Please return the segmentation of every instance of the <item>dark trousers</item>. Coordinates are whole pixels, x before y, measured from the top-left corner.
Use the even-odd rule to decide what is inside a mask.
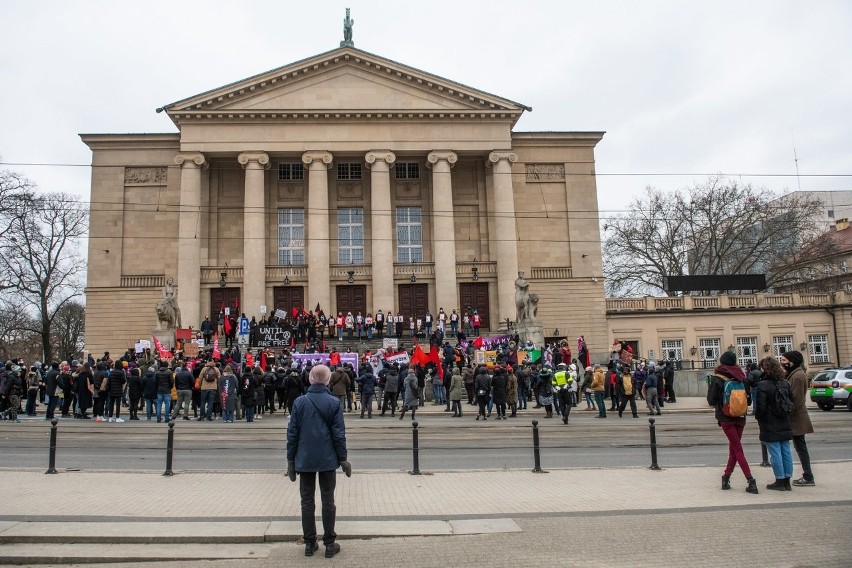
[[[48,399],[46,414],[45,419],[50,419],[54,418],[55,409],[59,400],[57,395],[50,396],[46,395]]]
[[[38,394],[38,390],[27,390],[27,400],[25,408],[25,411],[28,416],[36,416],[36,398]]]
[[[675,392],[673,386],[673,382],[666,382],[665,385],[666,394],[668,395],[668,402],[672,403],[676,403],[676,399]]]
[[[605,402],[604,391],[594,391],[595,402],[598,408],[599,416],[606,417],[606,407]]]
[[[478,416],[486,416],[486,406],[488,402],[489,397],[485,395],[481,396],[477,396],[477,401],[479,409]]]
[[[566,388],[558,391],[557,396],[557,401],[559,412],[563,418],[563,419],[567,419],[569,417],[572,405],[572,393]]]
[[[109,408],[108,413],[110,418],[120,418],[121,402],[121,396],[116,396],[111,398],[109,402]]]
[[[812,472],[808,449],[805,439],[805,435],[795,436],[794,434],[793,439],[793,444],[795,448],[802,466],[804,478],[809,481],[813,481],[814,477]]]
[[[638,416],[636,403],[635,399],[635,395],[621,395],[619,404],[618,409],[618,413],[620,417],[629,402],[633,417],[634,416]]]
[[[385,391],[381,411],[383,415],[386,412],[389,406],[391,409],[393,415],[396,411],[398,392],[391,392]]]
[[[305,542],[315,542],[317,538],[315,512],[315,500],[316,480],[318,475],[320,488],[322,523],[324,532],[323,543],[327,546],[335,542],[336,537],[335,528],[336,508],[334,500],[334,492],[336,484],[336,471],[325,471],[323,472],[300,472],[301,517],[302,521],[303,535]]]
[[[138,414],[139,402],[140,398],[131,396],[130,399],[130,408],[129,410],[131,419],[138,419]]]

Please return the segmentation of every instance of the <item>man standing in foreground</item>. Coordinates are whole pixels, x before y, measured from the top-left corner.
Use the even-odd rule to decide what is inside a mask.
[[[347,477],[351,477],[351,465],[347,460],[347,454],[343,411],[340,402],[328,389],[331,375],[330,369],[324,365],[316,365],[311,369],[309,377],[310,386],[304,396],[300,396],[294,401],[287,430],[287,476],[295,483],[297,473],[301,476],[300,485],[302,524],[306,556],[312,556],[318,548],[315,515],[315,497],[316,481],[318,476],[322,504],[323,542],[326,548],[325,556],[330,559],[340,551],[340,546],[335,542],[336,534],[334,530],[336,513],[334,494],[336,482],[336,470],[340,465]]]

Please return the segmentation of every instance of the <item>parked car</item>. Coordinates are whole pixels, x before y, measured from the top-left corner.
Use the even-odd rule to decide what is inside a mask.
[[[852,366],[842,368],[822,370],[811,380],[810,399],[823,411],[830,411],[837,405],[843,405],[852,411],[852,375]]]

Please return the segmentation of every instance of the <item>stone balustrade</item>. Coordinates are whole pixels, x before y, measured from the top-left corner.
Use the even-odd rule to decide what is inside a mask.
[[[606,312],[620,312],[690,310],[725,310],[748,309],[771,309],[801,307],[826,307],[834,305],[850,303],[850,296],[844,291],[832,293],[753,294],[735,295],[655,297],[647,296],[640,298],[606,298]]]

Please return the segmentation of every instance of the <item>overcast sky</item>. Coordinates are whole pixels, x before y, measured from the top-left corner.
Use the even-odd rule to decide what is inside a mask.
[[[516,130],[607,131],[596,152],[598,174],[686,174],[681,176],[603,175],[598,177],[599,203],[603,212],[619,210],[648,184],[664,189],[690,186],[712,173],[792,175],[742,179],[779,191],[801,189],[839,190],[852,188],[852,1],[713,1],[515,1],[339,2],[241,1],[0,0],[0,159],[7,164],[90,164],[91,155],[78,133],[175,132],[172,122],[154,108],[338,47],[346,7],[352,7],[355,47],[533,107],[517,124]],[[7,165],[33,179],[43,190],[72,192],[89,198],[89,169],[85,167]],[[794,139],[802,178],[795,178]]]

